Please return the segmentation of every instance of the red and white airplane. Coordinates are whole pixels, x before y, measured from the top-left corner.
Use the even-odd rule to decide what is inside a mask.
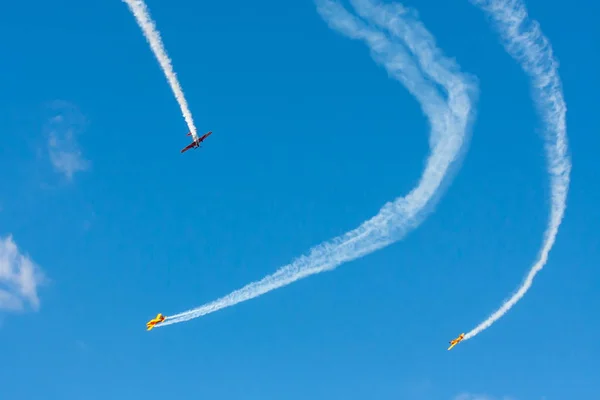
[[[181,150],[181,154],[192,148],[199,148],[201,143],[202,142],[209,136],[212,134],[212,131],[207,132],[207,133],[195,140],[190,144]],[[191,132],[190,131],[187,135],[187,136],[191,136]]]

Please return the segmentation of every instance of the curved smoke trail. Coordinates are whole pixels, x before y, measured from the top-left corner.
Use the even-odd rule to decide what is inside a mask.
[[[172,66],[171,61],[166,52],[159,33],[156,28],[145,3],[141,0],[122,0],[128,5],[149,44],[165,75],[179,105],[183,116],[194,140],[198,139],[197,132],[193,119],[183,92]]]
[[[551,184],[551,210],[548,224],[537,262],[533,266],[516,292],[496,311],[476,327],[465,335],[464,340],[470,339],[489,327],[506,313],[524,296],[531,286],[536,275],[544,266],[555,240],[564,215],[569,184],[571,165],[568,153],[568,145],[566,133],[566,105],[563,97],[561,81],[558,72],[558,62],[554,59],[552,49],[548,40],[542,33],[537,22],[529,20],[525,6],[518,0],[471,0],[471,2],[483,9],[492,19],[503,39],[506,50],[516,59],[531,78],[533,96],[539,111],[545,121],[545,141]]]
[[[391,76],[401,82],[417,99],[431,126],[430,144],[431,150],[425,169],[417,186],[405,196],[386,204],[377,215],[350,232],[314,247],[308,255],[302,256],[259,281],[252,283],[221,298],[194,309],[169,317],[157,328],[199,317],[253,298],[308,276],[333,269],[345,262],[359,258],[399,240],[408,232],[420,224],[427,214],[431,212],[451,174],[463,153],[469,140],[469,131],[474,115],[473,104],[476,100],[478,90],[475,79],[462,73],[454,62],[444,57],[436,47],[432,36],[410,11],[398,6],[384,6],[375,1],[353,1],[354,6],[367,23],[354,16],[333,0],[316,0],[318,12],[332,28],[353,39],[359,39],[367,43],[376,62],[383,65]],[[370,21],[392,32],[390,36],[372,27]]]

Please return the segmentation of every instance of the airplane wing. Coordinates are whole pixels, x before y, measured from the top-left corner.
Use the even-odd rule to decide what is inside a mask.
[[[212,131],[210,131],[208,132],[202,136],[199,140],[199,142],[201,142],[206,139],[206,138],[212,134]]]
[[[456,343],[452,343],[451,346],[446,350],[450,350],[458,343],[454,342]]]
[[[195,142],[193,142],[181,150],[181,153],[183,153],[187,151],[195,146]]]
[[[211,132],[213,131],[209,131],[197,140],[194,140],[192,143],[181,150],[181,153],[183,153],[190,149],[194,147],[200,147],[200,143],[213,133]],[[187,134],[187,136],[191,136],[191,132]]]
[[[147,330],[149,331],[153,329],[158,323],[162,322],[162,320],[153,319],[147,323]]]

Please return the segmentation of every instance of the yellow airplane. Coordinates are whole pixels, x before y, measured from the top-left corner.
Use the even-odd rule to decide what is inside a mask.
[[[449,342],[450,343],[450,347],[446,350],[451,350],[455,345],[459,343],[464,339],[465,333],[461,333],[457,338]]]
[[[165,318],[160,312],[156,317],[148,322],[147,323],[147,330],[150,331],[156,325],[164,321],[165,319]]]

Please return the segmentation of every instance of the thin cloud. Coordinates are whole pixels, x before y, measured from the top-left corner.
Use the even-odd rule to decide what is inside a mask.
[[[48,152],[51,163],[56,171],[62,174],[71,182],[75,173],[85,171],[89,169],[91,163],[83,157],[82,152],[77,141],[77,136],[83,131],[85,124],[85,118],[75,106],[69,103],[61,101],[53,102],[52,108],[53,114],[47,123],[44,130],[48,138]]]
[[[12,234],[7,237],[0,239],[0,310],[13,311],[23,311],[27,303],[34,310],[38,310],[40,305],[37,289],[45,280],[44,275],[41,270],[28,256],[21,253],[13,239]]]

